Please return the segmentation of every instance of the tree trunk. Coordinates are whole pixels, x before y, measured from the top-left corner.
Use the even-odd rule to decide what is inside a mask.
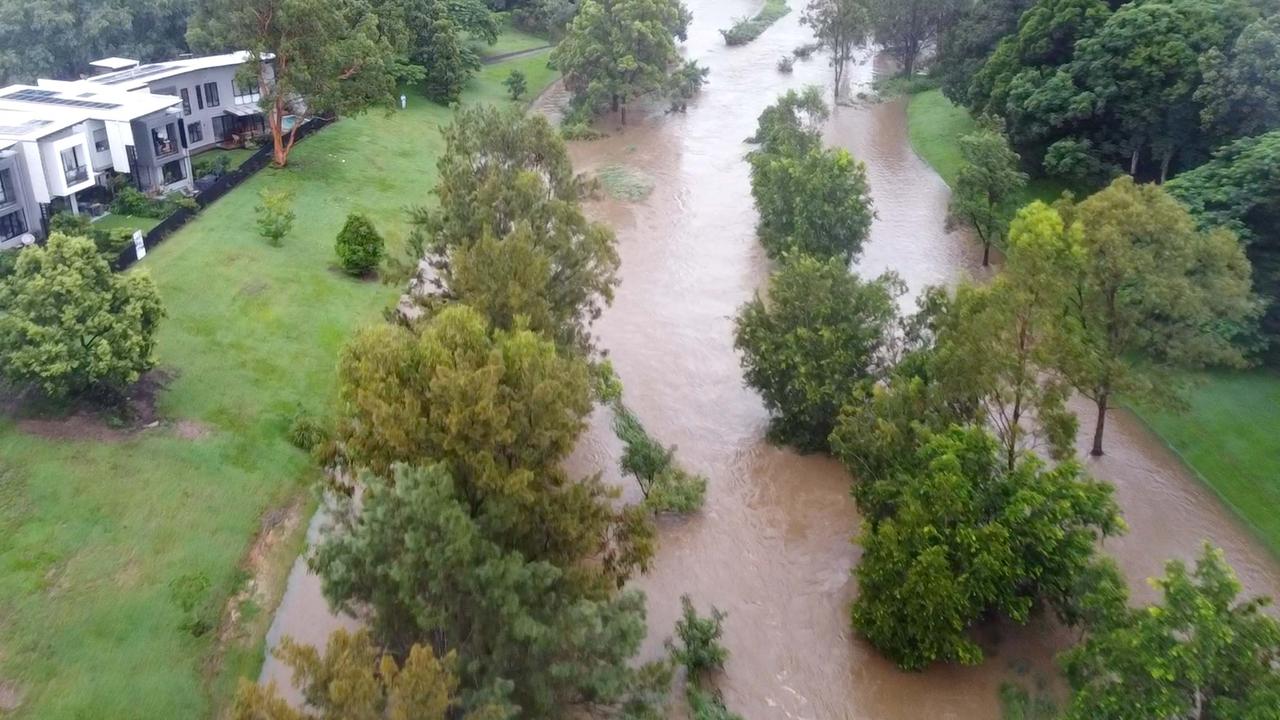
[[[1140,153],[1140,148],[1136,148],[1133,152],[1131,160],[1130,170],[1129,174],[1136,179],[1136,175],[1138,168]]]
[[[612,95],[611,106],[611,110],[615,113],[619,111],[620,103],[619,95],[615,93]]]
[[[1096,402],[1097,410],[1097,417],[1091,455],[1097,457],[1104,455],[1103,446],[1102,444],[1105,426],[1105,421],[1108,404],[1108,391],[1098,393]]]
[[[1164,184],[1167,178],[1172,159],[1174,155],[1174,151],[1171,150],[1165,154],[1161,161],[1160,184]]]
[[[984,250],[982,264],[983,267],[989,267],[990,261],[990,252],[991,242],[984,242]]]
[[[623,103],[620,108],[621,118],[621,124],[626,127],[627,121],[627,112],[625,103]]]

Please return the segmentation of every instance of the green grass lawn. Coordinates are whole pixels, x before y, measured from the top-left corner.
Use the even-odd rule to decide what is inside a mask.
[[[975,122],[966,109],[953,104],[938,90],[930,90],[911,96],[908,108],[908,127],[913,148],[949,185],[953,185],[963,163],[957,139],[974,130]],[[1035,200],[1050,202],[1057,200],[1064,190],[1072,189],[1071,184],[1054,178],[1036,178],[1031,181],[1023,191],[1018,204],[1027,204]]]
[[[347,213],[359,210],[374,219],[394,253],[405,245],[407,206],[428,202],[443,144],[439,130],[452,113],[415,95],[407,111],[375,112],[344,120],[298,144],[287,170],[263,170],[151,252],[138,267],[156,280],[169,313],[158,338],[158,363],[175,377],[158,402],[166,425],[114,440],[52,439],[25,432],[13,420],[0,420],[0,683],[24,697],[15,717],[59,720],[77,718],[208,718],[227,702],[237,677],[257,674],[270,607],[249,607],[222,655],[211,633],[197,639],[179,628],[180,614],[169,598],[168,583],[185,573],[203,573],[213,582],[207,605],[218,610],[244,580],[241,565],[266,513],[306,499],[318,472],[309,458],[284,440],[289,419],[299,405],[318,413],[328,409],[334,397],[334,369],[339,348],[358,326],[377,321],[401,287],[351,279],[334,270],[333,241]],[[265,187],[293,190],[298,221],[281,248],[270,247],[255,233],[253,208]],[[466,101],[506,101],[499,79],[515,66],[527,72],[532,92],[553,78],[540,55],[485,69],[467,92]],[[300,543],[299,531],[277,551],[274,566],[286,569]],[[201,432],[181,434],[168,425],[179,421]]]
[[[225,156],[229,158],[228,170],[233,170],[238,168],[254,154],[255,150],[248,148],[237,148],[233,149],[215,148],[192,156],[192,163],[197,164],[203,162],[213,161],[219,156]]]
[[[1184,462],[1246,522],[1276,555],[1280,558],[1280,373],[1259,370],[1241,373],[1201,373],[1193,375],[1189,411],[1172,413],[1138,409],[1139,415],[1183,458]],[[949,183],[953,183],[961,162],[956,140],[974,126],[966,110],[950,103],[938,90],[913,96],[907,110],[912,147]],[[1068,186],[1050,179],[1032,182],[1026,199],[1053,199]]]
[[[100,218],[93,223],[94,228],[113,230],[118,229],[141,230],[145,233],[160,223],[160,219],[111,213]]]
[[[503,18],[501,26],[501,32],[495,44],[490,45],[482,41],[473,39],[472,43],[482,58],[489,58],[544,47],[551,43],[545,38],[526,32],[515,27],[509,16]]]

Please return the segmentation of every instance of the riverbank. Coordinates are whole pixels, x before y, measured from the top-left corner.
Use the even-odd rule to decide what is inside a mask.
[[[1240,373],[1218,372],[1189,374],[1192,387],[1186,412],[1167,412],[1144,408],[1133,408],[1140,418],[1251,528],[1276,557],[1280,557],[1280,454],[1280,374],[1266,369]],[[953,183],[961,163],[957,140],[973,128],[974,122],[967,111],[950,103],[938,90],[912,95],[908,109],[908,122],[912,147],[949,184]],[[1024,203],[1039,199],[1052,202],[1068,185],[1050,180],[1036,180],[1028,187]]]
[[[400,295],[400,285],[352,280],[334,268],[333,239],[348,212],[362,211],[376,223],[393,255],[404,248],[408,232],[406,206],[429,202],[449,111],[410,91],[406,110],[347,118],[297,146],[285,170],[265,170],[202,213],[136,266],[154,277],[169,313],[158,338],[154,428],[117,428],[96,417],[0,419],[0,679],[0,701],[17,700],[16,718],[126,717],[167,719],[214,717],[225,707],[239,677],[255,678],[262,663],[263,638],[313,507],[310,489],[319,476],[312,460],[286,442],[285,431],[298,408],[323,414],[333,401],[334,367],[340,347],[356,328],[377,318]],[[554,79],[542,53],[484,67],[464,94],[464,102],[509,102],[502,81],[513,68],[525,72],[532,96]],[[297,221],[281,248],[270,248],[256,233],[253,210],[261,189],[292,190]],[[205,631],[197,635],[180,627],[186,618],[171,597],[170,584],[180,577],[208,579],[194,613]]]

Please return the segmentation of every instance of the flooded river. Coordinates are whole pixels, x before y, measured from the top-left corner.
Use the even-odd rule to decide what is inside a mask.
[[[749,46],[727,49],[717,31],[759,5],[751,0],[687,0],[695,16],[686,51],[711,69],[710,83],[684,114],[630,113],[631,125],[598,142],[572,144],[572,155],[579,172],[619,164],[650,176],[656,190],[643,202],[594,201],[588,212],[617,229],[623,276],[615,302],[595,327],[625,386],[626,401],[657,438],[678,445],[681,463],[711,478],[705,511],[689,520],[663,520],[655,568],[635,583],[648,594],[650,635],[645,654],[658,654],[679,613],[679,595],[689,592],[701,609],[713,604],[728,612],[724,641],[732,653],[720,683],[728,705],[748,718],[867,719],[998,718],[997,688],[1007,678],[1053,675],[1052,655],[1064,645],[1064,633],[1043,622],[1001,629],[988,641],[989,659],[980,668],[938,667],[919,674],[900,673],[850,632],[848,615],[858,550],[850,541],[859,526],[845,471],[834,461],[771,447],[764,438],[767,418],[758,397],[744,385],[732,341],[732,319],[738,307],[765,284],[770,267],[754,235],[755,217],[744,156],[758,113],[788,88],[830,83],[831,71],[822,57],[798,62],[791,76],[776,72],[776,59],[812,38],[794,11]],[[1206,538],[1223,547],[1250,592],[1280,596],[1280,566],[1133,416],[1119,414],[1108,423],[1108,457],[1087,460],[1090,471],[1114,483],[1131,531],[1105,547],[1117,556],[1138,599],[1152,599],[1144,578],[1158,573],[1167,557],[1193,558]],[[853,270],[868,276],[894,269],[916,293],[926,286],[981,276],[979,246],[964,234],[945,231],[948,188],[909,148],[904,101],[835,108],[826,137],[866,162],[878,214],[870,242]],[[314,580],[299,566],[280,609],[270,639],[298,628],[319,639],[331,622]],[[621,484],[616,465],[620,450],[605,413],[598,412],[569,463],[576,472],[604,471]],[[855,93],[873,79],[877,65],[867,57],[851,73]],[[287,681],[279,666],[269,659],[262,676]],[[1092,408],[1080,405],[1082,426],[1092,427]]]

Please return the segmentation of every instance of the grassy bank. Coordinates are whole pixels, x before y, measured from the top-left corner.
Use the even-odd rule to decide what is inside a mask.
[[[1280,557],[1280,453],[1280,373],[1261,370],[1244,373],[1202,373],[1192,376],[1189,411],[1173,413],[1138,408],[1138,413],[1192,469],[1215,492],[1254,530],[1273,553]],[[912,147],[949,183],[953,183],[961,163],[957,140],[974,126],[966,111],[951,104],[937,90],[913,96],[907,110]],[[1036,181],[1028,189],[1026,200],[1056,198],[1066,186],[1050,181]]]
[[[236,676],[255,676],[261,661],[262,638],[283,572],[297,548],[302,525],[267,544],[254,542],[262,530],[293,514],[305,515],[316,470],[284,437],[289,418],[299,406],[321,413],[332,403],[335,360],[341,344],[361,324],[374,322],[399,293],[399,286],[353,280],[334,270],[333,240],[347,212],[362,211],[374,220],[394,253],[403,247],[407,231],[404,207],[428,201],[442,144],[439,129],[452,113],[410,92],[409,110],[347,118],[298,145],[286,170],[265,170],[202,213],[139,264],[155,278],[169,313],[159,336],[159,365],[172,378],[157,397],[161,426],[127,433],[97,424],[0,420],[0,694],[16,691],[21,700],[17,718],[207,718],[227,701]],[[179,628],[182,616],[170,597],[169,582],[197,572],[212,582],[201,614],[216,623],[227,600],[262,566],[262,580],[276,591],[248,593],[238,622],[220,641],[213,632],[197,637]],[[298,221],[281,248],[268,247],[255,233],[253,209],[261,189],[292,189]],[[532,94],[552,78],[542,54],[486,68],[465,94],[467,102],[507,102],[500,80],[514,67],[528,75]]]
[[[937,89],[911,95],[908,108],[908,123],[910,138],[914,149],[949,185],[953,185],[963,163],[958,142],[959,138],[973,131],[975,122],[966,109],[953,104]],[[1069,183],[1050,178],[1038,178],[1031,181],[1022,192],[1021,205],[1037,200],[1052,202],[1058,199],[1064,190],[1072,189]]]
[[[757,38],[773,24],[790,12],[790,8],[786,0],[765,0],[763,7],[754,17],[738,19],[730,29],[720,31],[728,45],[735,46],[746,44]]]

